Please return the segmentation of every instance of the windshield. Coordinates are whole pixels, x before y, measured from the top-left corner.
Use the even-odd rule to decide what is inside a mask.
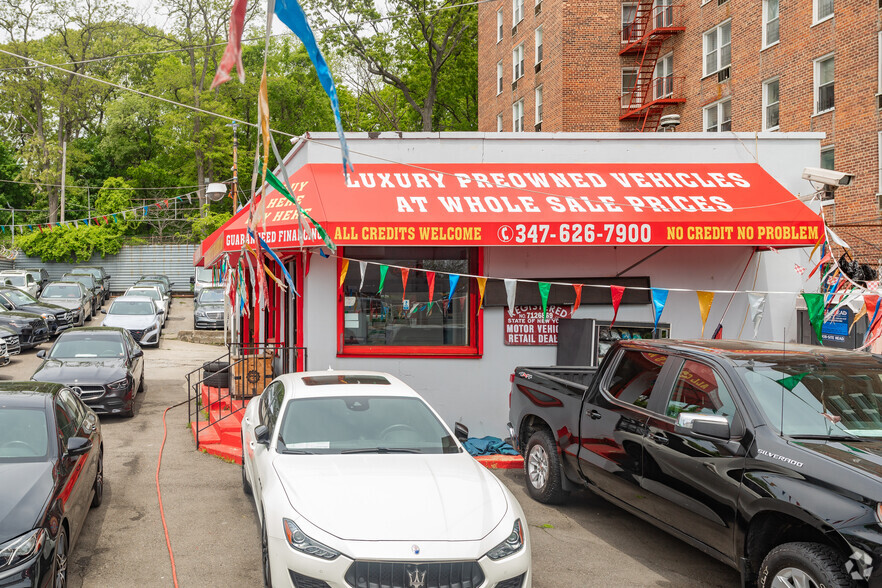
[[[79,298],[81,291],[76,285],[50,285],[45,288],[41,294],[41,298]]]
[[[792,436],[837,436],[882,437],[882,363],[867,359],[868,361],[830,364],[814,363],[757,364],[738,369],[751,395],[765,414],[768,424],[781,433]]]
[[[3,292],[8,298],[12,299],[14,303],[23,305],[27,304],[31,304],[37,301],[26,293],[19,290],[7,290]]]
[[[156,311],[153,302],[147,301],[130,301],[118,300],[113,303],[108,311],[108,315],[154,315]]]
[[[0,463],[31,461],[38,461],[47,457],[49,446],[48,428],[45,414],[42,409],[18,408],[0,406]]]
[[[64,334],[58,339],[49,353],[49,357],[54,359],[67,358],[119,358],[124,357],[124,351],[121,339],[117,333],[99,334],[94,334],[79,333],[72,331],[70,335]]]
[[[27,286],[26,277],[23,275],[4,275],[0,274],[0,282],[7,285],[18,286]]]
[[[154,300],[160,300],[162,297],[161,293],[158,290],[150,288],[152,289],[130,289],[126,294],[137,296],[143,296],[148,297]]]
[[[70,280],[79,282],[90,288],[94,287],[94,278],[89,274],[69,274],[63,277],[66,281]]]
[[[198,300],[201,303],[220,303],[224,301],[224,291],[220,289],[206,289],[201,292]]]
[[[204,283],[213,281],[213,271],[210,269],[200,267],[196,267],[195,270],[196,281]]]
[[[288,401],[279,431],[279,451],[335,454],[364,451],[371,452],[399,451],[409,453],[457,453],[458,449],[453,439],[424,402],[420,398],[405,397],[356,396],[296,399]]]
[[[91,275],[98,281],[101,276],[101,270],[97,268],[88,268],[84,267],[82,268],[78,268],[76,273],[83,272],[87,272]]]

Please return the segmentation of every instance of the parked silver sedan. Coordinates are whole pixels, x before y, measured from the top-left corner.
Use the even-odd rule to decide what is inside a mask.
[[[68,282],[62,281],[60,282],[51,282],[45,286],[40,296],[39,301],[58,305],[69,309],[75,312],[72,322],[74,326],[83,326],[85,321],[91,321],[92,315],[92,296],[81,283],[74,281]]]
[[[107,315],[101,326],[125,328],[141,346],[158,346],[160,341],[163,311],[157,307],[152,299],[144,296],[124,296],[114,299],[108,310],[101,310],[102,313]]]

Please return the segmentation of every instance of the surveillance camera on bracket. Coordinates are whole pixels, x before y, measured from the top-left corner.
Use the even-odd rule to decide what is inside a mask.
[[[841,186],[849,186],[854,180],[856,175],[823,168],[806,167],[803,171],[802,178],[809,181],[823,184],[831,189],[835,189]]]

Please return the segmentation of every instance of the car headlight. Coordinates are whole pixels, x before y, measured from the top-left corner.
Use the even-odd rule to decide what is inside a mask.
[[[47,321],[47,323],[49,322],[53,322],[56,320],[54,315],[50,315],[50,314],[45,313],[41,315],[43,319]]]
[[[291,520],[284,518],[283,523],[286,537],[288,542],[294,549],[313,556],[327,560],[332,560],[338,557],[340,553],[310,538]]]
[[[205,310],[200,309],[195,311],[195,316],[202,317],[208,316]]]
[[[128,379],[127,377],[120,380],[112,382],[107,384],[107,388],[112,391],[118,391],[125,390],[128,385]]]
[[[524,542],[522,525],[520,519],[516,520],[511,534],[501,543],[486,554],[491,560],[499,560],[517,553],[523,546]]]
[[[27,533],[0,545],[0,570],[14,567],[23,562],[29,559],[41,551],[46,535],[45,529],[40,528]]]

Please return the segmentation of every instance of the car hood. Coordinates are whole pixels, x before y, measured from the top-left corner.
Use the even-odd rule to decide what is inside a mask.
[[[0,319],[6,318],[8,320],[12,320],[17,318],[22,319],[29,321],[36,320],[43,320],[41,315],[32,312],[20,311],[13,310],[0,313]]]
[[[498,525],[508,510],[507,500],[499,481],[467,453],[422,455],[414,454],[286,455],[275,457],[273,466],[292,506],[312,524],[343,540],[383,541],[472,541],[482,539]],[[361,492],[353,492],[353,488],[363,488]]]
[[[34,463],[0,463],[0,480],[15,480],[15,483],[0,483],[0,543],[12,539],[33,529],[40,519],[48,501],[53,492],[53,464],[49,462],[38,462]]]
[[[83,301],[79,298],[53,298],[53,303],[45,303],[53,306],[57,306],[66,309],[76,309],[80,307]]]
[[[201,310],[214,312],[223,311],[224,309],[224,303],[205,303],[203,304],[196,304],[193,310]]]
[[[122,379],[127,373],[126,365],[123,359],[84,359],[79,358],[67,360],[46,359],[30,378],[36,381],[61,383],[68,385],[80,384],[85,385],[101,385]]]
[[[156,317],[151,315],[107,315],[101,326],[113,327],[117,327],[129,329],[146,329],[156,323]]]
[[[42,303],[38,304],[19,305],[18,309],[29,312],[40,314],[46,313],[57,314],[61,312],[66,312],[67,309],[56,304]]]

